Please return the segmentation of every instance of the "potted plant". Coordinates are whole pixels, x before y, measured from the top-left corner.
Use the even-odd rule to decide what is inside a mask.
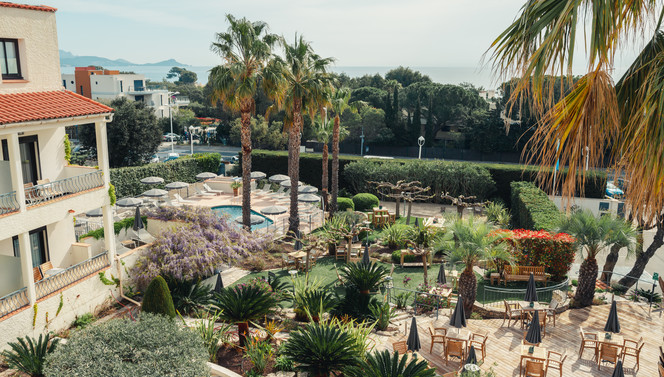
[[[233,192],[234,196],[238,196],[239,189],[242,187],[242,182],[240,181],[234,181],[231,185],[232,190],[233,188]]]

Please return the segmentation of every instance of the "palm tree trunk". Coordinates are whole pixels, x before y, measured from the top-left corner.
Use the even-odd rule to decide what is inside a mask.
[[[321,189],[323,198],[323,201],[327,207],[328,203],[328,167],[329,161],[328,149],[328,145],[324,144],[323,148],[322,157],[322,185]],[[325,208],[322,209],[325,210]]]
[[[250,191],[251,187],[251,165],[252,161],[251,156],[251,121],[250,117],[251,105],[250,100],[245,100],[242,105],[241,116],[241,134],[242,156],[242,222],[245,230],[250,231],[251,227],[250,217],[251,213],[251,195]]]
[[[395,208],[395,218],[400,218],[400,196],[398,196],[394,199],[396,199]]]
[[[410,225],[411,212],[412,206],[412,201],[408,201],[407,217],[406,224],[406,225]]]
[[[619,258],[619,252],[622,246],[618,244],[611,245],[610,252],[606,258],[605,263],[602,269],[602,274],[600,278],[601,281],[610,286],[610,282],[614,268]]]
[[[428,285],[428,272],[427,259],[428,253],[426,252],[425,251],[422,255],[423,268],[423,272],[424,284],[427,285]]]
[[[338,186],[339,164],[339,155],[340,123],[340,119],[338,113],[334,119],[333,133],[332,146],[332,170],[331,185],[332,183],[331,192],[331,200],[329,210],[330,215],[332,215],[336,212],[337,208],[337,200],[339,187]]]
[[[629,273],[618,282],[619,284],[629,288],[634,285],[643,272],[649,260],[654,254],[664,243],[664,221],[660,218],[657,224],[657,229],[652,242],[645,251],[637,254],[636,259],[632,268]]]
[[[578,285],[574,299],[577,307],[584,307],[592,305],[595,291],[595,286],[598,270],[596,258],[588,256],[582,263],[580,267],[579,274]]]
[[[289,160],[288,173],[291,181],[290,196],[289,233],[296,235],[300,235],[299,234],[298,192],[299,172],[300,138],[300,132],[302,124],[301,103],[302,105],[301,99],[295,98],[293,106],[293,124],[290,131],[289,144]]]
[[[477,284],[477,280],[471,266],[467,266],[464,270],[459,277],[458,282],[458,289],[459,295],[463,296],[464,304],[464,309],[466,318],[470,318],[473,308],[474,303],[476,298]]]

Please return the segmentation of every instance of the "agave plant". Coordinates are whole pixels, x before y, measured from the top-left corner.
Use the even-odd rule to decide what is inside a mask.
[[[358,365],[360,358],[352,336],[348,333],[336,327],[324,324],[311,323],[301,330],[291,333],[290,339],[285,344],[283,353],[297,364],[296,370],[308,372],[309,375],[327,377],[333,372],[338,371],[347,366]]]
[[[41,334],[36,341],[32,338],[27,336],[24,338],[17,338],[17,342],[9,342],[10,350],[5,350],[1,354],[10,368],[20,371],[34,377],[38,377],[43,376],[43,369],[46,356],[54,351],[60,339],[51,339],[50,335],[45,335]]]
[[[391,354],[386,349],[382,352],[376,352],[372,354],[368,354],[366,360],[361,362],[358,366],[351,366],[344,369],[344,375],[348,377],[432,377],[436,376],[435,369],[429,368],[426,361],[415,358],[400,357],[398,353]]]
[[[387,270],[374,262],[369,264],[359,263],[349,263],[343,270],[347,283],[357,288],[361,293],[366,294],[373,290],[376,290],[388,274]]]
[[[214,293],[215,306],[221,311],[220,318],[224,320],[238,324],[238,333],[240,342],[240,346],[245,346],[248,329],[248,322],[259,319],[272,312],[277,305],[276,295],[271,290],[270,286],[263,280],[255,280],[250,283],[227,288],[218,293]]]

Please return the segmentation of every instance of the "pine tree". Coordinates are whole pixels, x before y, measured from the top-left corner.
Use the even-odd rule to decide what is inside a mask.
[[[419,136],[423,136],[424,130],[421,121],[421,104],[420,99],[418,94],[417,102],[414,113],[413,112],[412,126],[410,130],[411,139],[416,140]]]
[[[151,281],[146,290],[141,307],[143,312],[165,315],[173,319],[176,315],[174,305],[170,291],[166,282],[161,276],[157,276]]]
[[[434,137],[433,110],[432,112],[433,103],[433,99],[431,93],[429,96],[429,101],[427,109],[427,121],[425,131],[425,142],[427,146],[433,146]]]

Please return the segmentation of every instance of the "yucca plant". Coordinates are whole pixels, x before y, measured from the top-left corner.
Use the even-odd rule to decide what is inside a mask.
[[[221,311],[220,318],[238,325],[238,333],[241,347],[246,345],[246,336],[248,332],[248,321],[257,320],[272,312],[277,305],[277,300],[269,285],[263,280],[256,280],[246,284],[241,284],[233,287],[227,288],[218,293],[214,294],[215,306]]]
[[[219,349],[223,344],[228,342],[229,336],[230,324],[223,324],[218,326],[217,323],[220,317],[220,313],[216,313],[212,314],[208,314],[198,322],[195,328],[196,331],[201,337],[205,346],[209,353],[210,361],[214,362],[216,360],[216,356]]]
[[[327,377],[333,372],[338,371],[347,366],[357,365],[361,359],[357,351],[352,336],[348,333],[336,327],[324,324],[310,323],[304,328],[291,334],[290,339],[285,344],[283,353],[297,364],[296,369],[300,371],[304,371],[314,376]]]
[[[10,350],[3,351],[2,355],[10,368],[20,371],[34,377],[38,377],[43,376],[43,369],[46,356],[54,351],[60,339],[51,339],[50,335],[46,335],[40,334],[39,338],[36,340],[28,336],[24,338],[17,338],[17,342],[9,342]]]
[[[382,352],[376,352],[372,354],[368,354],[366,360],[361,362],[358,366],[352,366],[344,369],[344,375],[348,377],[432,377],[436,376],[435,369],[429,368],[426,360],[418,360],[418,358],[412,358],[402,357],[397,353],[390,354],[387,349]]]
[[[347,283],[357,288],[361,293],[366,294],[373,290],[376,290],[388,274],[387,270],[374,262],[369,264],[359,263],[349,263],[343,270]]]

